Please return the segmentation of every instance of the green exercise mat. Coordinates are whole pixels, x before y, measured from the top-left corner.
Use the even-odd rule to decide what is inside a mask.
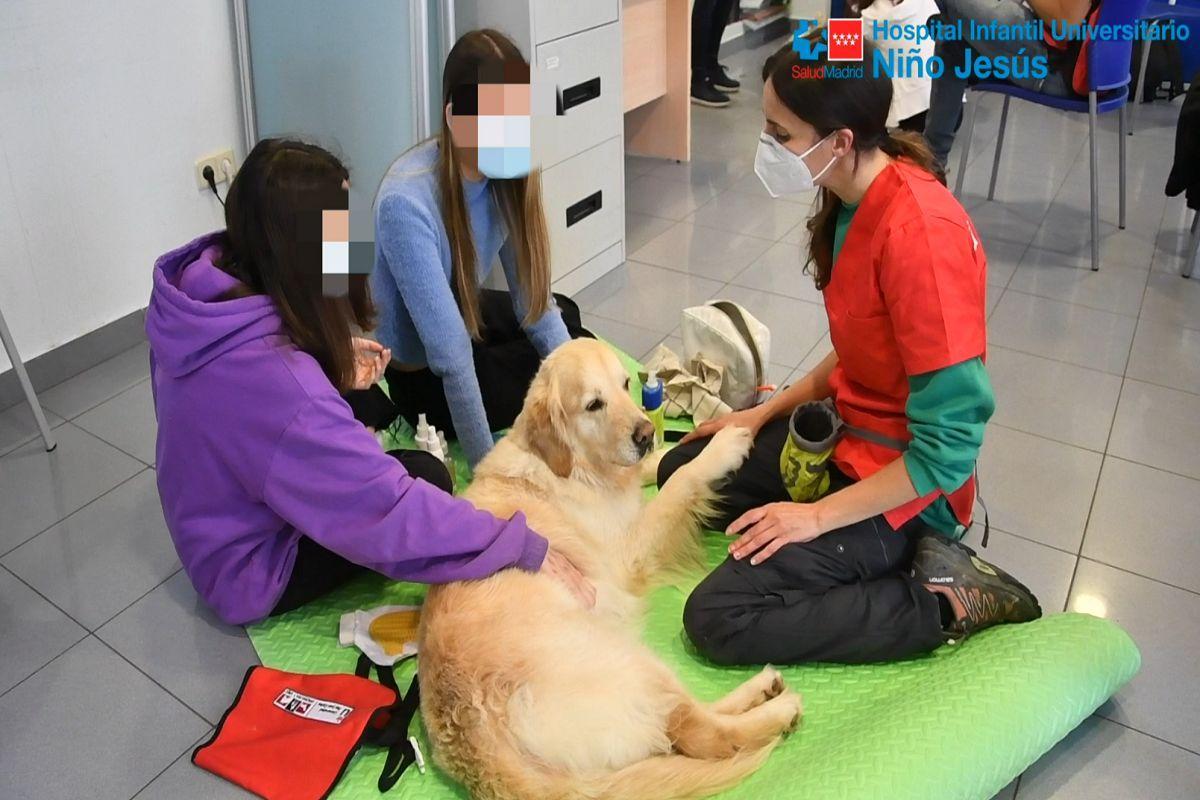
[[[1139,670],[1140,656],[1131,639],[1112,622],[1084,615],[1060,613],[1029,624],[990,629],[955,647],[944,647],[927,656],[890,664],[865,666],[815,665],[782,668],[786,681],[804,696],[805,715],[799,730],[784,741],[761,770],[721,798],[763,800],[988,800],[1081,722]],[[301,673],[353,672],[358,651],[337,646],[338,619],[342,613],[387,604],[420,603],[426,587],[396,583],[374,575],[360,578],[340,590],[299,610],[249,628],[250,637],[264,665]],[[680,623],[687,586],[662,588],[651,596],[643,636],[700,699],[715,700],[758,670],[715,667],[686,649]],[[424,776],[411,769],[387,796],[396,800],[446,800],[466,797],[465,792],[433,767]],[[383,765],[383,753],[367,749],[356,756],[332,798],[379,798],[376,782]],[[724,558],[725,538],[711,533],[704,540],[711,565]],[[413,667],[408,664],[396,677],[403,687]],[[429,752],[418,718],[413,729]],[[633,372],[637,363],[623,357]]]

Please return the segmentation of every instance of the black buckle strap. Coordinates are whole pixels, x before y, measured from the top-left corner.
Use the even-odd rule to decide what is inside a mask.
[[[388,748],[385,764],[378,782],[378,788],[381,793],[389,791],[397,783],[409,766],[416,763],[423,772],[423,759],[417,748],[415,740],[408,735],[409,727],[419,708],[420,698],[419,674],[414,673],[406,693],[400,693],[395,678],[393,666],[378,666],[363,653],[359,659],[355,672],[357,676],[367,678],[374,667],[380,683],[396,693],[397,701],[390,707],[377,711],[364,733],[364,742],[374,745]]]

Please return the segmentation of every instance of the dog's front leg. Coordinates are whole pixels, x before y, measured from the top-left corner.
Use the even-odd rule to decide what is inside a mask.
[[[642,508],[623,544],[629,589],[637,593],[643,592],[656,572],[674,566],[699,566],[700,555],[695,534],[699,525],[713,514],[718,492],[714,487],[744,462],[753,443],[752,434],[746,428],[733,427],[720,430],[696,458],[676,471],[652,500]]]

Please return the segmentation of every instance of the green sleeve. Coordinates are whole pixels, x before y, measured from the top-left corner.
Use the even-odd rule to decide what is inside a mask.
[[[947,494],[960,488],[973,473],[983,439],[985,425],[994,412],[995,402],[990,380],[982,360],[976,357],[952,366],[909,378],[909,396],[906,409],[911,440],[904,456],[905,465],[918,495],[924,496],[938,489]]]

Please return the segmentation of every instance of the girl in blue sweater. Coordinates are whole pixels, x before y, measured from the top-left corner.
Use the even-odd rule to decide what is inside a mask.
[[[395,355],[386,375],[392,399],[410,424],[425,413],[430,423],[457,436],[473,466],[492,448],[492,431],[509,427],[521,409],[526,389],[542,358],[573,336],[588,335],[580,325],[578,308],[568,298],[551,295],[549,241],[542,207],[539,171],[531,170],[529,66],[516,46],[496,30],[480,30],[464,34],[449,54],[443,74],[445,124],[440,134],[402,154],[384,176],[376,201],[376,262],[372,282],[379,313],[378,337]],[[504,270],[510,292],[480,289],[497,257]]]

